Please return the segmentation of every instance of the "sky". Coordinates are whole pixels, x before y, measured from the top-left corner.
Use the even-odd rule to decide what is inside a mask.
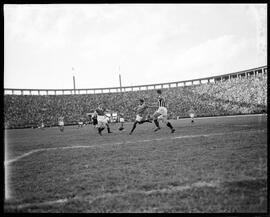
[[[114,87],[119,86],[119,74],[121,74],[122,86],[139,85],[180,81],[224,74],[267,65],[267,4],[48,4],[4,4],[4,88],[35,89],[73,89],[73,76],[75,76],[76,88],[91,88]]]

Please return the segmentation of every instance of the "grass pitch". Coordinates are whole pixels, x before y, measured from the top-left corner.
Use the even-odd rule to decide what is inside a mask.
[[[103,130],[103,136],[98,135],[97,130],[90,125],[80,129],[76,126],[68,127],[62,133],[58,128],[5,130],[5,153],[6,197],[4,208],[4,212],[155,212],[184,212],[188,213],[212,212],[267,213],[267,122],[266,117],[258,116],[242,116],[196,119],[193,125],[189,119],[175,120],[170,121],[177,131],[171,135],[169,128],[161,124],[162,130],[154,132],[154,124],[147,123],[137,126],[132,135],[128,135],[133,123],[125,123],[123,132],[118,130],[119,124],[111,124],[112,135]]]

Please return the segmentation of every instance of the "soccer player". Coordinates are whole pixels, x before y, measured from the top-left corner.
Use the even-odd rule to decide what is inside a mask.
[[[42,129],[46,128],[45,127],[43,120],[42,119],[41,128]]]
[[[58,118],[58,123],[60,131],[63,132],[64,130],[64,117],[62,116]]]
[[[83,126],[83,121],[80,117],[80,120],[78,122],[78,128],[82,128]]]
[[[108,133],[113,133],[110,130],[109,124],[108,123],[107,116],[105,114],[106,111],[109,111],[107,110],[103,107],[100,104],[97,109],[95,111],[97,114],[97,120],[98,124],[97,122],[98,131],[99,135],[102,135],[102,131],[105,129],[105,125],[107,127]]]
[[[191,123],[194,123],[194,120],[195,112],[192,107],[191,108],[188,112],[191,119]]]
[[[94,128],[96,128],[98,123],[97,118],[97,114],[95,110],[93,114],[91,117]]]
[[[161,129],[159,125],[159,121],[161,121],[167,125],[171,130],[171,133],[174,133],[175,131],[175,130],[171,124],[167,119],[167,109],[165,104],[165,100],[163,96],[162,97],[162,92],[159,88],[157,91],[158,97],[158,109],[153,115],[154,122],[157,128],[154,130],[155,132]]]
[[[145,112],[149,106],[146,105],[143,99],[140,99],[139,101],[139,105],[135,108],[136,110],[136,119],[133,125],[133,127],[130,132],[129,135],[131,135],[135,129],[137,124],[142,124],[146,122],[152,123],[153,122],[149,119],[146,119],[145,116]]]
[[[125,120],[124,119],[124,115],[121,113],[119,113],[119,121],[121,125],[120,125],[119,129],[121,132],[124,128],[124,124]]]

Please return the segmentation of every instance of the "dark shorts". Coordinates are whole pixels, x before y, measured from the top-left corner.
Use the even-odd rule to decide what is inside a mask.
[[[93,125],[97,125],[98,121],[97,122],[97,118],[93,118]]]

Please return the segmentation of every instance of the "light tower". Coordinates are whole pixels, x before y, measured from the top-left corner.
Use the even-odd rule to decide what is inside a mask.
[[[73,75],[73,86],[74,94],[76,94],[76,90],[75,81],[75,76]],[[74,68],[72,67],[73,74],[74,74]]]
[[[120,67],[119,65],[119,80],[120,88],[120,92],[122,92],[122,87],[121,80]]]

